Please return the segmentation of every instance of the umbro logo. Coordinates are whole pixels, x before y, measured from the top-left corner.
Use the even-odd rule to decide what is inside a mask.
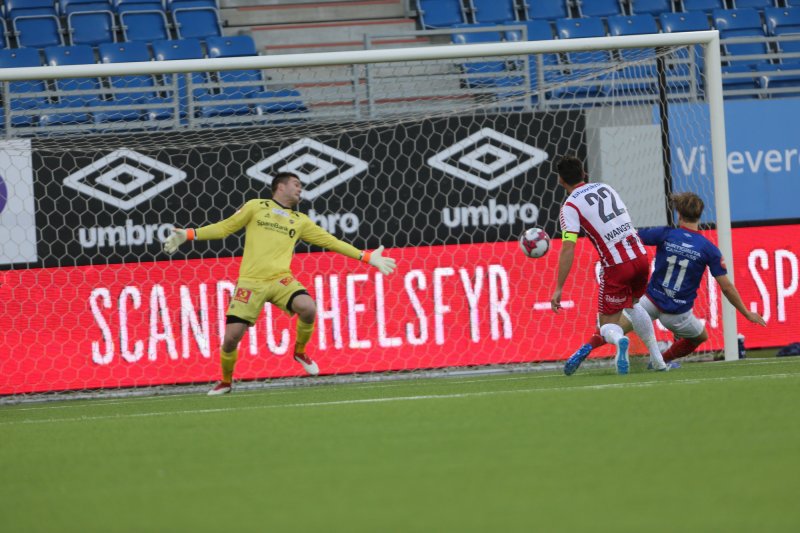
[[[308,200],[314,199],[367,170],[368,166],[367,162],[332,147],[309,138],[303,138],[247,169],[246,173],[249,177],[270,185],[276,173],[289,172],[296,174],[304,185],[303,197]]]
[[[63,185],[83,194],[124,210],[129,210],[161,193],[187,178],[186,172],[134,151],[120,148],[65,178]]]
[[[492,190],[546,161],[549,156],[545,151],[489,128],[484,128],[431,157],[427,161],[430,166],[450,175],[487,190]]]

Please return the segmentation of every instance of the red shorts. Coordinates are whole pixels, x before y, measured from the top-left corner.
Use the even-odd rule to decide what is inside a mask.
[[[611,315],[633,306],[633,300],[643,297],[649,278],[649,261],[647,256],[643,255],[633,260],[620,264],[603,267],[600,276],[600,281],[598,307],[600,314]]]

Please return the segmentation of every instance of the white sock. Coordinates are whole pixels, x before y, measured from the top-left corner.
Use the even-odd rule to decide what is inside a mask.
[[[645,344],[650,354],[650,360],[654,368],[660,369],[665,366],[662,354],[658,346],[653,325],[652,320],[647,312],[642,306],[637,303],[630,309],[628,309],[628,314],[634,330]]]
[[[604,325],[600,327],[600,333],[606,341],[610,344],[617,345],[620,339],[624,337],[624,332],[622,328],[616,324],[610,323]]]

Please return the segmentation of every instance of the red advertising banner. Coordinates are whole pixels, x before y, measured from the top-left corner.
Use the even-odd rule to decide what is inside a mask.
[[[392,249],[386,252],[397,260],[399,268],[392,276],[382,276],[374,269],[333,253],[297,254],[292,269],[318,303],[317,327],[308,350],[325,374],[336,374],[565,359],[593,332],[596,320],[596,254],[587,240],[579,243],[574,270],[564,292],[564,309],[557,315],[548,308],[561,241],[553,241],[553,248],[542,260],[524,258],[516,242]],[[219,379],[219,348],[228,302],[235,287],[238,258],[5,271],[2,275],[0,328],[4,350],[0,365],[0,394],[209,381]],[[739,327],[749,348],[782,345],[800,339],[800,298],[797,294],[800,226],[734,229],[735,281],[746,304],[766,317],[769,328],[760,328],[740,318]],[[303,375],[302,368],[293,361],[294,321],[269,304],[240,346],[236,378],[247,379]],[[694,312],[705,321],[711,336],[704,349],[721,347],[721,294],[712,279],[702,287]],[[671,338],[671,334],[657,328],[660,338]],[[598,354],[608,354],[611,348],[604,348]]]

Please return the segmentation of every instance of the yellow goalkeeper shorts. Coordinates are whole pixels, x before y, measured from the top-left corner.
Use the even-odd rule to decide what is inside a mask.
[[[239,279],[226,313],[229,316],[234,316],[246,321],[252,325],[256,322],[266,302],[273,304],[291,316],[295,313],[291,309],[292,302],[296,296],[308,293],[304,286],[292,276],[287,276],[279,279],[268,281],[247,280]]]

